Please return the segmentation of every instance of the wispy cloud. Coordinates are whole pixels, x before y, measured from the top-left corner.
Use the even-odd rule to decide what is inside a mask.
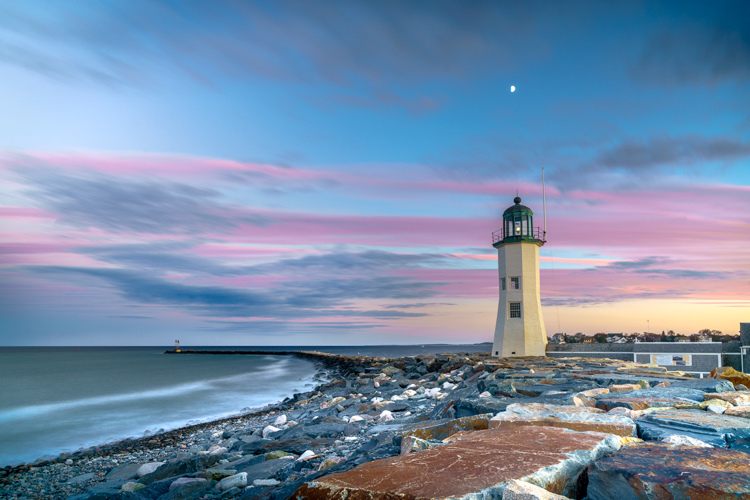
[[[83,228],[95,227],[115,232],[126,232],[131,231],[154,234],[173,233],[192,234],[202,232],[224,232],[243,224],[258,226],[267,225],[270,221],[262,215],[239,211],[220,201],[221,195],[217,190],[176,182],[154,181],[149,182],[117,178],[104,174],[95,174],[87,176],[76,176],[45,168],[20,170],[18,174],[25,180],[30,189],[30,194],[46,209],[57,214],[59,222]]]

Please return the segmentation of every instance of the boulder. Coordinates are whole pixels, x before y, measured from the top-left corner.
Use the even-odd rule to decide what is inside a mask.
[[[394,438],[394,442],[397,446],[401,446],[401,438],[411,436],[426,440],[442,440],[461,431],[473,431],[489,429],[489,424],[493,414],[482,414],[473,416],[465,417],[448,421],[430,422],[422,422],[410,425],[399,430]]]
[[[401,447],[400,454],[402,455],[427,449],[435,446],[429,441],[412,436],[407,436],[402,439],[401,443]]]
[[[685,435],[712,445],[726,447],[733,439],[750,437],[750,420],[733,416],[719,415],[699,410],[663,410],[648,414],[635,421],[638,431],[638,436],[647,441],[661,441],[674,434]]]
[[[287,416],[283,414],[276,418],[273,424],[273,426],[278,426],[283,425],[287,423]]]
[[[621,448],[620,439],[609,434],[597,433],[582,433],[547,427],[520,427],[509,429],[491,429],[464,435],[445,445],[401,456],[364,463],[355,469],[318,478],[301,486],[292,498],[366,498],[370,500],[401,498],[457,499],[484,498],[499,498],[511,479],[525,480],[555,493],[578,497],[578,476],[591,463]]]
[[[726,409],[723,415],[730,416],[746,418],[750,419],[750,406],[739,406]]]
[[[140,468],[141,464],[135,463],[131,463],[114,468],[105,476],[104,481],[93,486],[89,491],[95,493],[100,492],[113,494],[120,490],[123,484],[137,477],[137,470]]]
[[[279,481],[278,481],[274,479],[257,479],[253,481],[253,485],[254,487],[275,486],[279,484]]]
[[[194,481],[192,482],[184,483],[177,487],[171,490],[171,484],[168,492],[157,497],[141,495],[139,498],[158,498],[158,500],[195,500],[201,498],[205,498],[206,496],[216,492],[214,482],[200,481]],[[153,486],[147,490],[150,494]]]
[[[397,402],[392,402],[383,407],[382,411],[396,412],[405,411],[410,409],[409,405],[405,403]]]
[[[635,398],[622,398],[612,399],[603,397],[595,400],[595,407],[605,411],[609,411],[615,408],[626,408],[630,410],[644,410],[650,408],[656,408],[673,407],[685,403],[685,401],[680,399],[658,398],[651,397]]]
[[[503,493],[502,500],[570,500],[568,497],[552,493],[544,489],[524,481],[510,480]]]
[[[451,403],[454,410],[454,416],[460,417],[464,417],[490,413],[495,414],[500,411],[504,411],[508,405],[519,402],[519,400],[514,398],[486,398],[473,397],[456,400]],[[430,418],[435,418],[433,416],[438,409],[437,405]]]
[[[242,472],[246,474],[248,483],[249,484],[253,483],[256,479],[267,479],[276,477],[294,468],[294,460],[288,459],[276,459],[257,463],[241,468]]]
[[[716,368],[711,371],[709,377],[713,379],[722,379],[727,380],[732,383],[735,388],[738,385],[743,385],[750,388],[750,375],[738,371],[731,367],[726,366]]]
[[[207,480],[216,480],[218,481],[226,477],[234,475],[238,473],[237,469],[232,469],[226,468],[222,469],[214,468],[209,468],[203,474]]]
[[[636,426],[632,419],[621,415],[610,415],[598,409],[575,406],[561,406],[542,404],[528,404],[518,403],[508,406],[505,412],[498,413],[490,422],[490,428],[507,428],[525,426],[541,426],[556,427],[585,432],[592,431],[609,433],[621,436],[636,436]]]
[[[726,392],[708,393],[704,394],[704,399],[707,401],[713,399],[723,400],[736,406],[750,406],[750,391],[737,391],[733,390]]]
[[[736,389],[729,380],[704,378],[705,379],[697,379],[673,381],[671,385],[673,386],[701,390],[707,393],[714,393],[732,391]]]
[[[611,393],[615,393],[630,392],[642,389],[642,387],[638,384],[613,384],[608,388]]]
[[[243,489],[247,486],[247,482],[248,474],[244,472],[231,476],[227,477],[223,479],[219,482],[218,486],[222,491],[226,491],[234,488],[238,488]]]
[[[133,492],[139,489],[145,488],[146,486],[144,484],[136,482],[131,481],[123,484],[121,488],[122,493],[123,492]]]
[[[588,480],[587,499],[592,500],[610,500],[615,491],[619,500],[666,500],[670,499],[699,500],[707,499],[736,500],[750,498],[750,456],[733,450],[687,446],[673,447],[663,444],[647,444],[626,447],[614,454],[595,462],[588,467]]]
[[[286,440],[304,437],[314,439],[328,437],[335,437],[345,432],[347,423],[342,420],[339,420],[340,423],[332,423],[324,422],[319,424],[305,425],[300,425],[294,426],[276,433],[269,434],[269,436],[277,440]]]
[[[262,431],[262,436],[264,439],[268,439],[271,434],[274,433],[281,431],[281,429],[271,425],[264,427]],[[293,429],[295,428],[297,427],[293,427]]]
[[[163,462],[153,462],[147,463],[142,465],[137,469],[136,474],[139,478],[152,473],[165,463]]]
[[[674,446],[695,446],[707,448],[712,448],[713,446],[702,441],[683,435],[677,435],[675,434],[670,436],[661,442]]]
[[[84,483],[96,477],[96,473],[85,473],[71,477],[67,480],[67,484],[79,484]]]
[[[378,422],[385,422],[394,420],[394,418],[391,412],[386,410],[380,413],[378,420]]]
[[[595,396],[595,400],[606,399],[646,398],[673,399],[684,399],[699,402],[704,401],[704,391],[696,389],[681,387],[677,387],[673,384],[668,387],[641,389],[628,392],[622,392],[614,394],[610,394]]]
[[[194,478],[182,477],[184,478],[179,478],[172,482],[169,487],[169,491],[173,491],[175,489],[190,483],[196,483],[194,482],[203,483],[207,483],[206,479],[202,478]]]
[[[307,461],[313,459],[313,457],[316,457],[316,453],[311,450],[307,450],[299,456],[296,460],[296,461],[301,462]]]
[[[204,470],[216,464],[221,460],[225,458],[223,455],[202,455],[196,457],[180,460],[165,463],[153,472],[142,477],[137,482],[147,485],[157,481],[171,477],[189,474]]]

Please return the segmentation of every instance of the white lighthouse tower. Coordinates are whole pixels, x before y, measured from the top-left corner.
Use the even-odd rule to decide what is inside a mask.
[[[493,233],[493,247],[497,248],[500,285],[498,310],[492,354],[501,357],[530,356],[545,356],[547,338],[541,310],[539,262],[539,249],[546,241],[546,231],[533,226],[533,211],[520,203],[522,198],[516,197],[513,205],[503,212],[503,228]]]

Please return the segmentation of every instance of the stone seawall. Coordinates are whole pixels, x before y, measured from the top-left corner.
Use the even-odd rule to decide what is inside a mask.
[[[425,355],[396,358],[380,358],[297,351],[184,351],[170,354],[232,354],[289,355],[315,362],[335,378],[310,391],[299,393],[261,411],[78,452],[24,466],[0,469],[0,498],[68,498],[80,500],[318,499],[513,499],[564,500],[585,498],[603,500],[616,490],[621,498],[666,499],[665,490],[690,498],[750,499],[750,376],[717,370],[712,379],[700,379],[656,365],[592,357],[491,358],[488,353]]]

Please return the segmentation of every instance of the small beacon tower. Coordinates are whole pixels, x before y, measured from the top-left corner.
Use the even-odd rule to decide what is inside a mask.
[[[493,233],[493,245],[498,251],[498,265],[500,285],[498,309],[492,355],[502,357],[535,356],[546,356],[547,337],[541,310],[539,262],[539,249],[546,241],[546,231],[533,226],[533,211],[521,203],[521,197],[515,197],[515,204],[503,212],[503,228]]]

